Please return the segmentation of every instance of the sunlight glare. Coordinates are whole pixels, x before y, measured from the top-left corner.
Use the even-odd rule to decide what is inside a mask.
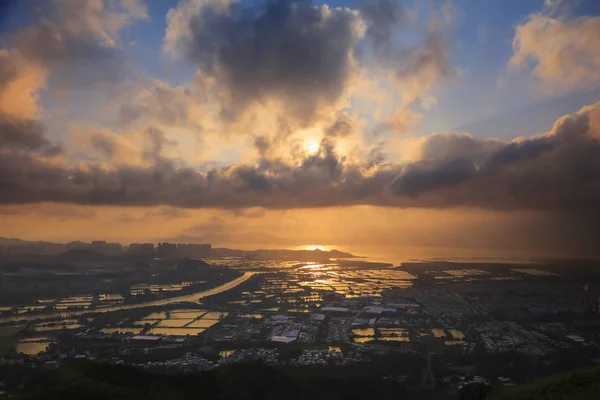
[[[316,154],[319,150],[319,148],[320,146],[318,141],[314,139],[310,139],[305,142],[305,150],[311,155],[312,155]]]
[[[293,249],[298,250],[307,250],[311,251],[319,249],[320,250],[325,251],[329,251],[335,248],[331,245],[322,245],[308,244],[310,245],[297,246]]]

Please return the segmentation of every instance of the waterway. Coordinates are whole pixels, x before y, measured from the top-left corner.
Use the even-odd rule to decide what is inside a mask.
[[[242,276],[237,278],[222,285],[204,291],[152,301],[141,303],[121,305],[98,309],[70,311],[66,312],[24,315],[5,317],[0,318],[0,323],[23,321],[30,321],[42,319],[65,318],[87,314],[102,313],[115,311],[149,307],[153,307],[167,305],[175,303],[188,302],[200,304],[200,299],[227,291],[245,282],[257,273],[255,272],[245,272]]]

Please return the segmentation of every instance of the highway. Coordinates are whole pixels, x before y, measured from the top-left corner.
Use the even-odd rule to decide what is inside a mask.
[[[200,303],[200,299],[227,291],[245,282],[257,273],[255,272],[246,272],[240,277],[219,286],[204,291],[173,297],[157,300],[142,303],[128,304],[102,308],[68,311],[62,312],[12,316],[0,318],[0,323],[4,323],[14,321],[31,321],[39,319],[67,318],[80,316],[85,314],[102,313],[123,310],[167,305],[175,303],[185,302]]]

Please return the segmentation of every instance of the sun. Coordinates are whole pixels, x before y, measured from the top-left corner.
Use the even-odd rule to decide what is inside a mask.
[[[330,245],[320,245],[311,244],[307,245],[297,246],[293,249],[300,250],[305,250],[312,251],[316,250],[327,251],[334,249],[334,246]]]
[[[316,154],[319,150],[320,145],[318,141],[314,139],[310,139],[305,142],[305,150],[311,155],[312,155]]]

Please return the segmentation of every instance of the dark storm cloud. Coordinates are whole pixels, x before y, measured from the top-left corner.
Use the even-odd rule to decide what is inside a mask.
[[[231,213],[237,217],[249,218],[252,219],[261,218],[265,216],[265,210],[261,208],[257,208],[259,209],[235,209],[231,210]]]
[[[228,104],[224,104],[223,115],[231,120],[252,103],[275,98],[283,100],[288,114],[306,122],[313,118],[319,107],[328,106],[337,101],[346,89],[352,70],[352,52],[356,42],[357,13],[344,9],[330,9],[325,6],[313,6],[310,0],[270,0],[265,2],[256,2],[251,5],[230,4],[226,13],[218,12],[210,4],[203,7],[198,14],[190,18],[189,25],[192,35],[182,43],[186,56],[204,73],[217,78],[221,87],[227,92],[226,96],[232,100]]]
[[[418,197],[421,193],[449,186],[453,186],[472,178],[476,173],[476,168],[473,163],[466,159],[457,159],[438,163],[423,162],[410,164],[406,167],[399,176],[392,184],[393,193],[399,196]]]
[[[10,148],[20,150],[37,150],[45,147],[49,147],[50,143],[45,139],[43,126],[38,121],[27,119],[14,118],[0,113],[0,148]]]
[[[147,152],[147,156],[151,159],[157,161],[157,162],[162,159],[162,153],[164,149],[168,146],[176,144],[176,142],[171,141],[167,139],[165,132],[159,129],[154,127],[149,127],[146,132],[150,142]]]
[[[405,16],[405,10],[400,0],[378,0],[376,1],[363,1],[361,5],[361,14],[368,25],[366,33],[367,37],[372,40],[377,51],[388,51],[392,50],[392,36],[394,31],[403,20]]]
[[[17,150],[36,150],[49,145],[49,143],[44,137],[44,130],[42,124],[33,119],[8,114],[0,108],[0,148],[9,148]],[[14,99],[12,93],[8,93],[10,84],[19,78],[19,68],[25,68],[16,62],[11,54],[0,49],[0,97],[8,97],[5,102],[18,103],[18,99]]]
[[[261,158],[264,158],[268,152],[272,144],[268,137],[263,136],[259,136],[255,138],[254,139],[254,146],[259,154]]]
[[[134,100],[130,103],[122,104],[119,108],[118,117],[118,121],[121,126],[127,127],[140,121],[143,122],[148,118],[154,118],[162,124],[170,126],[178,125],[183,126],[189,123],[190,116],[189,107],[196,99],[188,89],[170,87],[160,82],[150,82],[147,91],[147,97],[141,100]],[[201,126],[194,126],[195,129],[201,129]]]
[[[51,70],[56,85],[62,87],[88,86],[100,82],[104,83],[121,81],[125,73],[125,55],[116,42],[118,31],[135,20],[144,17],[141,9],[133,10],[122,1],[101,0],[93,2],[74,0],[55,0],[47,2],[33,1],[31,5],[33,24],[5,37],[5,43],[22,57],[32,64]],[[136,0],[130,3],[140,7]]]
[[[429,154],[431,160],[414,163],[405,167],[392,186],[394,193],[421,196],[422,204],[435,207],[470,205],[495,209],[564,210],[578,211],[595,209],[600,199],[600,133],[597,129],[600,116],[600,103],[583,110],[574,116],[560,118],[550,134],[503,144],[496,141],[468,139],[460,135],[433,135],[422,145],[423,152]],[[461,149],[458,145],[476,141]],[[429,144],[438,142],[434,147]]]
[[[145,218],[149,218],[158,217],[167,219],[171,219],[186,218],[191,216],[190,212],[189,212],[184,209],[173,207],[160,207],[160,208],[149,211],[145,214]]]
[[[12,61],[9,53],[0,51],[0,93],[4,91],[9,83],[18,76],[17,65]]]
[[[351,135],[356,129],[356,122],[346,113],[340,113],[336,121],[325,130],[325,135],[331,137],[345,137]]]
[[[419,76],[425,73],[430,74],[438,78],[445,78],[452,74],[451,69],[448,63],[449,48],[444,32],[432,29],[425,38],[422,45],[410,52],[410,57],[403,54],[398,55],[396,59],[403,62],[394,70],[398,79],[411,79]]]
[[[92,148],[99,151],[103,155],[108,159],[112,159],[115,155],[117,146],[114,140],[107,135],[97,134],[92,134],[90,138]]]
[[[36,150],[56,152],[58,148],[53,149],[50,143],[44,136],[44,127],[40,122],[34,119],[17,115],[9,114],[0,109],[0,149],[7,148],[14,150],[19,150],[32,151]],[[12,105],[17,106],[19,101],[9,90],[10,85],[19,78],[19,71],[26,67],[18,63],[12,54],[0,49],[0,97],[7,97],[4,101]]]
[[[476,160],[480,160],[488,156],[492,152],[503,147],[504,143],[494,139],[477,139],[467,134],[449,133],[447,134],[435,135],[429,136],[422,146],[421,150],[422,154],[421,158],[424,160],[451,160],[465,158]]]
[[[371,157],[363,163],[340,156],[331,140],[323,140],[318,151],[294,163],[276,158],[263,158],[256,164],[239,164],[203,171],[182,167],[179,161],[166,158],[162,153],[166,141],[160,131],[151,136],[152,165],[138,166],[118,164],[109,169],[91,162],[80,164],[52,161],[33,151],[11,151],[3,142],[0,163],[0,202],[6,204],[45,202],[143,206],[163,205],[186,208],[212,207],[235,210],[251,207],[276,208],[318,207],[365,204],[385,206],[441,208],[448,207],[474,207],[502,210],[535,210],[581,214],[596,209],[600,201],[600,103],[584,109],[576,115],[561,118],[548,134],[508,143],[456,134],[442,134],[425,137],[421,146],[422,160],[408,163],[385,162],[381,147],[375,148]]]

